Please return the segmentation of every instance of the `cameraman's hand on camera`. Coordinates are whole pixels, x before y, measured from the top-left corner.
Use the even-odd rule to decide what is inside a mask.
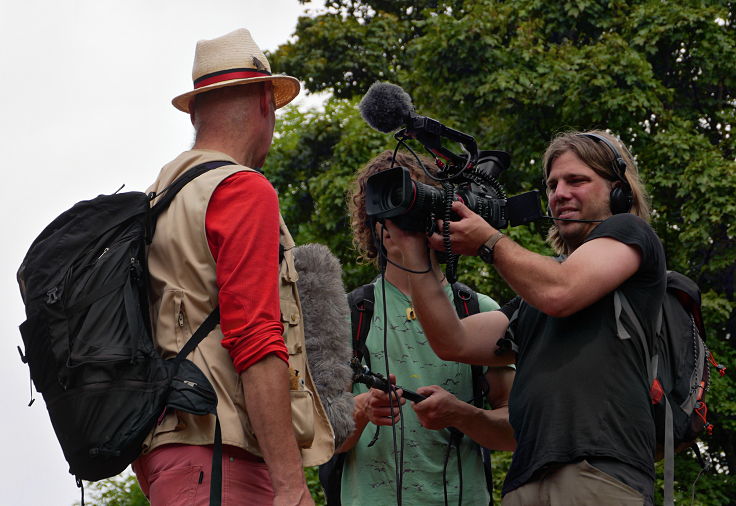
[[[452,207],[452,211],[461,219],[458,221],[451,221],[449,227],[453,253],[456,253],[468,256],[476,256],[480,247],[489,237],[498,232],[480,216],[458,201],[454,201]],[[435,250],[445,251],[442,234],[436,232],[429,239],[430,246]],[[438,230],[444,230],[444,221],[438,220]]]
[[[419,387],[416,392],[428,397],[419,403],[411,403],[414,410],[420,423],[424,428],[432,430],[439,430],[451,426],[457,425],[464,403],[452,394],[444,389],[436,385]]]
[[[391,394],[391,400],[389,400],[389,394],[375,388],[371,388],[368,392],[354,396],[356,424],[363,425],[369,421],[376,425],[392,425],[391,408],[393,405],[393,422],[398,422],[400,418],[399,404],[404,405],[406,400],[402,395],[403,391],[400,389]],[[391,373],[390,380],[392,385],[396,385],[396,377]]]

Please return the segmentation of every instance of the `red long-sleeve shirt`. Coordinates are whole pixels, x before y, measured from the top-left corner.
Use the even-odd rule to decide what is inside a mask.
[[[259,173],[247,171],[235,173],[223,180],[213,193],[206,212],[205,223],[208,245],[216,263],[216,279],[219,290],[220,324],[224,337],[222,344],[231,355],[236,371],[240,373],[272,352],[288,364],[288,353],[282,336],[283,326],[281,319],[279,292],[279,210],[277,194],[268,180]]]

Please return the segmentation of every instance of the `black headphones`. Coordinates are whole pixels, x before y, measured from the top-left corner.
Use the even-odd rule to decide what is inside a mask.
[[[627,168],[627,164],[625,160],[614,145],[606,137],[593,133],[582,133],[577,136],[589,138],[599,143],[606,145],[613,156],[612,170],[620,185],[613,187],[610,193],[610,209],[612,214],[619,214],[629,212],[633,204],[633,196],[631,188],[625,177],[625,172]]]

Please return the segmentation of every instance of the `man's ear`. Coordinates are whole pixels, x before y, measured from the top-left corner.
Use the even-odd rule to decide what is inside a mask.
[[[190,115],[190,120],[193,126],[195,123],[196,110],[194,106],[194,101],[192,98],[192,100],[189,107]]]
[[[262,89],[260,95],[260,109],[261,113],[264,117],[270,114],[272,106],[275,110],[272,83],[268,82],[263,82]]]

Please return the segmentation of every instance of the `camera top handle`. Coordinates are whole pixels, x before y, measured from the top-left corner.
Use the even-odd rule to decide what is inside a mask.
[[[457,176],[467,168],[475,165],[478,158],[478,147],[474,137],[454,129],[450,128],[435,120],[424,116],[413,114],[407,121],[407,127],[396,134],[417,139],[433,154],[444,159],[454,166],[462,167],[462,171],[452,176]],[[442,137],[461,144],[468,157],[458,155],[443,147],[441,141]]]

